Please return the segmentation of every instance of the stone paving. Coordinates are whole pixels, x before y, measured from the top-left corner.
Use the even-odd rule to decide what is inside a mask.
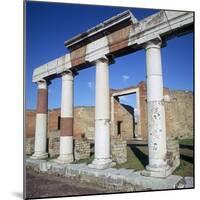
[[[99,170],[90,168],[85,164],[59,164],[52,161],[40,160],[36,160],[26,159],[26,165],[27,167],[39,172],[43,172],[51,174],[55,174],[60,176],[67,177],[80,181],[80,182],[93,184],[97,186],[111,190],[124,192],[129,191],[135,191],[158,190],[172,189],[183,188],[193,188],[193,177],[184,177],[173,175],[171,175],[166,178],[161,178],[147,177],[140,175],[141,171],[135,171],[132,169],[122,169],[110,168],[103,170]]]

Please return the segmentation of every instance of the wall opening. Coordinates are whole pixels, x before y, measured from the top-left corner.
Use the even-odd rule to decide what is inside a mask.
[[[123,133],[127,135],[127,137],[134,138],[136,138],[138,133],[137,124],[137,114],[136,116],[137,110],[136,97],[136,93],[130,93],[132,94],[127,94],[119,96],[119,102],[123,109],[124,109],[124,114],[122,115],[122,119],[123,118],[120,124],[121,133]],[[129,120],[126,120],[127,119]]]
[[[60,130],[61,121],[61,117],[59,115],[58,118],[57,130]]]

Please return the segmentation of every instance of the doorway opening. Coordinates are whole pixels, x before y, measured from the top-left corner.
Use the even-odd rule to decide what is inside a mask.
[[[111,133],[113,137],[114,136],[126,139],[139,139],[141,134],[140,119],[140,113],[139,92],[139,88],[127,88],[129,89],[125,89],[118,91],[116,91],[112,94],[111,99],[111,113],[112,131]]]

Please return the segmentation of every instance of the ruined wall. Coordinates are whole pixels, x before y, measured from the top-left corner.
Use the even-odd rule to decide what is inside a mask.
[[[176,137],[181,138],[193,137],[193,94],[192,92],[184,91],[173,91],[173,90],[168,93],[170,98],[169,101],[165,101],[166,121],[167,136],[169,137],[176,138]]]
[[[34,137],[35,133],[35,125],[36,115],[35,110],[26,110],[25,117],[25,130],[26,138],[30,138]]]
[[[95,112],[94,107],[75,107],[74,110],[74,134],[75,138],[85,137],[89,139],[92,139],[94,134],[94,130],[95,122],[94,123],[95,116]]]
[[[146,83],[143,81],[138,84],[139,90],[139,94],[140,94],[139,98],[140,104],[139,102],[140,108],[140,114],[141,130],[141,138],[146,139],[147,139],[147,108],[146,93],[147,89],[146,91]]]
[[[132,139],[134,136],[134,116],[133,118],[134,114],[133,107],[132,107],[125,105],[120,104],[118,98],[114,98],[114,133],[115,137],[117,137],[127,139]]]
[[[176,91],[165,88],[164,91],[165,100],[166,122],[166,129],[168,138],[176,138],[193,137],[193,93],[186,91]],[[74,135],[76,139],[83,137],[93,140],[94,130],[95,107],[74,107]],[[121,120],[120,130],[121,134],[121,138],[129,139],[134,137],[134,120],[131,114],[131,107],[126,107],[125,105],[121,105],[116,99],[114,102],[115,134],[116,137],[118,129],[117,122]],[[141,82],[138,86],[140,91],[140,107],[141,129],[141,135],[143,139],[147,139],[147,113],[146,90],[146,86],[145,82]],[[60,109],[54,109],[48,111],[48,131],[51,135],[55,131],[60,129]],[[26,126],[25,130],[26,132],[26,138],[33,138],[35,133],[35,111],[31,110],[27,110],[25,122]]]
[[[193,137],[193,94],[191,91],[175,90],[169,90],[168,88],[164,88],[164,97],[165,111],[166,125],[166,129],[167,137],[170,138],[184,138]],[[143,139],[147,139],[147,129],[147,103],[146,98],[147,100],[146,91],[146,84],[144,81],[140,82],[138,86],[140,91],[140,105],[141,127],[141,131],[142,137]]]

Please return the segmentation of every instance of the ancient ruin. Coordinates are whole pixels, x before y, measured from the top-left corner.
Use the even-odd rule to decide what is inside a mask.
[[[138,139],[148,139],[149,160],[145,170],[141,174],[145,176],[162,177],[166,177],[170,175],[178,164],[169,164],[167,155],[167,136],[166,129],[172,137],[177,127],[172,123],[173,119],[169,116],[173,109],[166,104],[177,100],[179,94],[177,92],[171,93],[167,88],[163,89],[163,80],[161,54],[161,48],[165,46],[168,39],[193,31],[193,12],[167,11],[161,11],[140,21],[135,18],[132,13],[128,10],[103,22],[100,24],[76,36],[65,42],[65,46],[69,49],[70,53],[60,57],[50,62],[36,68],[33,73],[33,82],[38,84],[38,96],[35,129],[34,154],[30,157],[33,159],[44,159],[48,157],[48,152],[46,151],[48,126],[47,123],[51,113],[48,114],[48,86],[53,78],[62,78],[62,82],[61,105],[59,118],[59,157],[53,162],[60,163],[71,163],[74,159],[74,149],[80,149],[80,143],[73,144],[74,133],[76,120],[74,116],[73,107],[73,83],[79,70],[82,70],[88,67],[96,67],[96,100],[94,116],[94,125],[92,130],[94,137],[94,147],[95,159],[87,166],[96,169],[104,169],[112,167],[115,164],[111,158],[111,138],[121,134],[119,130],[121,120],[116,118],[115,109],[121,104],[117,101],[117,97],[126,94],[136,93],[137,97],[137,108],[139,117],[137,121],[137,128],[134,126],[137,131],[132,131],[132,137]],[[127,54],[132,53],[142,49],[146,49],[146,60],[147,66],[146,83],[142,82],[138,86],[121,90],[110,90],[109,83],[109,65],[113,63],[115,58]],[[186,112],[190,117],[191,121],[186,124],[186,131],[183,135],[192,134],[192,114],[189,110]],[[171,156],[175,157],[178,154],[168,145],[171,150]],[[191,93],[183,92],[191,100],[193,97]],[[83,144],[85,148],[86,153],[88,148],[87,144]],[[77,133],[87,135],[87,131]],[[112,145],[115,149],[117,145]]]

